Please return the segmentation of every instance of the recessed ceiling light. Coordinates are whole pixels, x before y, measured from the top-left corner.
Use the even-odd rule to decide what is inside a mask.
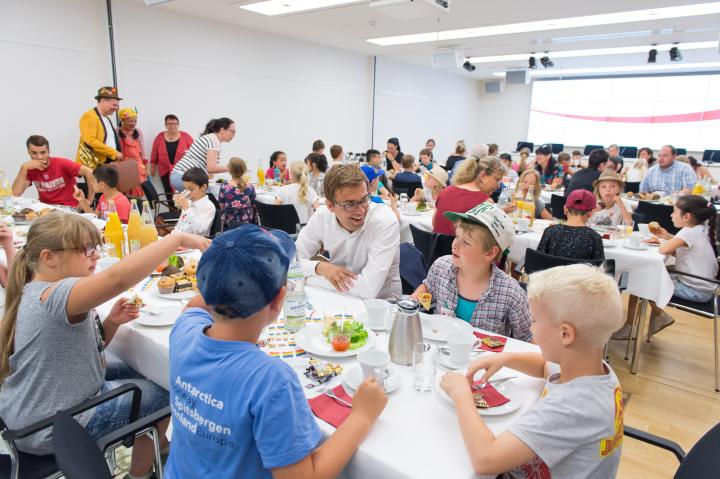
[[[640,73],[645,72],[662,71],[683,69],[681,70],[703,69],[711,68],[720,69],[720,62],[701,62],[697,63],[674,64],[662,65],[653,64],[647,65],[627,66],[592,67],[584,68],[574,68],[555,70],[534,70],[529,73],[533,77],[558,77],[576,75],[585,75],[609,73],[631,73],[636,72]],[[499,77],[505,77],[505,72],[494,72],[493,75]]]
[[[387,46],[450,40],[532,32],[551,30],[587,27],[664,19],[679,18],[720,13],[720,2],[707,3],[652,9],[627,11],[604,14],[573,17],[500,25],[425,33],[384,37],[368,39],[368,42],[383,46]]]
[[[310,10],[314,10],[342,5],[354,3],[360,3],[361,0],[268,0],[241,6],[239,8],[261,14],[270,16],[287,14]]]

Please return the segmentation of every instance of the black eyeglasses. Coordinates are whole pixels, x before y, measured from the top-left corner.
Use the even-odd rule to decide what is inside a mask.
[[[102,246],[100,245],[86,245],[81,248],[74,248],[69,250],[72,251],[79,251],[83,252],[85,256],[89,258],[96,254],[100,254],[102,250]]]
[[[366,208],[369,204],[370,200],[370,196],[369,194],[357,201],[352,201],[341,203],[339,203],[343,210],[347,212],[351,212],[355,210],[359,207]]]

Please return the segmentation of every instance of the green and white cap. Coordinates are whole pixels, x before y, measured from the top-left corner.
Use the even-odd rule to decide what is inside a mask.
[[[484,225],[489,229],[502,251],[508,249],[514,240],[514,226],[512,221],[505,213],[505,212],[492,203],[481,203],[464,213],[452,212],[445,212],[444,217],[451,221],[463,220]]]

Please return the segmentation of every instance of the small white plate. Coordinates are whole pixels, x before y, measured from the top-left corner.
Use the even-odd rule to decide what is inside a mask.
[[[660,243],[652,243],[644,241],[641,241],[641,244],[651,247],[659,247],[660,245]]]
[[[165,294],[161,294],[158,287],[157,282],[150,290],[151,294],[156,297],[163,299],[170,300],[176,300],[178,301],[191,299],[198,295],[199,293],[191,289],[191,290],[180,292]]]
[[[454,370],[458,370],[467,368],[469,363],[475,356],[471,356],[466,362],[460,363],[456,363],[450,360],[450,355],[439,352],[436,356],[436,362],[441,365],[449,369]]]
[[[627,242],[624,242],[622,245],[623,247],[628,249],[641,251],[643,250],[647,250],[648,246],[642,243],[638,246],[634,246]]]
[[[156,327],[173,326],[179,314],[175,315],[170,314],[156,315],[143,314],[141,308],[141,313],[139,317],[133,321],[136,323],[145,326]]]
[[[509,380],[496,386],[496,390],[511,400],[509,402],[500,406],[485,409],[481,408],[477,408],[478,414],[484,416],[497,416],[511,413],[519,409],[528,398],[528,392],[524,391],[512,382],[515,380]],[[445,392],[440,386],[442,375],[438,375],[436,386],[436,390],[439,396],[445,401],[454,407],[454,402]],[[509,374],[504,375],[494,374],[491,379],[500,379],[509,375]],[[464,374],[465,371],[459,371]]]
[[[349,350],[342,352],[338,352],[333,350],[331,345],[323,334],[323,324],[311,324],[306,326],[297,332],[295,338],[296,345],[300,348],[311,354],[327,357],[349,357],[358,355],[360,353],[370,349],[374,346],[375,340],[375,334],[369,331],[367,342],[361,347],[354,350]]]
[[[461,331],[472,332],[473,328],[470,324],[458,318],[441,315],[431,315],[424,313],[420,313],[420,317],[423,330],[423,338],[435,341],[447,341],[447,336],[450,332]]]
[[[363,381],[362,369],[357,365],[347,370],[343,377],[343,383],[353,390],[357,390]],[[389,393],[399,388],[401,384],[401,378],[398,369],[391,365],[388,368],[388,376],[385,382],[387,388],[386,393]]]

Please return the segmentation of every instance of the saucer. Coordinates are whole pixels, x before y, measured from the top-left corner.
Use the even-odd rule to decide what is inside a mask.
[[[637,246],[632,245],[628,242],[624,242],[622,245],[623,247],[628,249],[641,251],[643,250],[647,250],[648,246],[642,243],[641,243]]]
[[[470,362],[471,358],[468,359],[468,361],[461,363],[456,363],[450,360],[450,356],[439,352],[436,356],[436,362],[445,367],[449,369],[456,370],[463,369],[467,367]]]
[[[359,365],[355,365],[347,370],[344,376],[343,381],[345,385],[354,390],[356,390],[362,384],[363,380],[362,370]],[[388,376],[386,379],[386,384],[387,388],[386,393],[389,393],[399,388],[401,384],[401,377],[399,371],[394,365],[388,365]]]

